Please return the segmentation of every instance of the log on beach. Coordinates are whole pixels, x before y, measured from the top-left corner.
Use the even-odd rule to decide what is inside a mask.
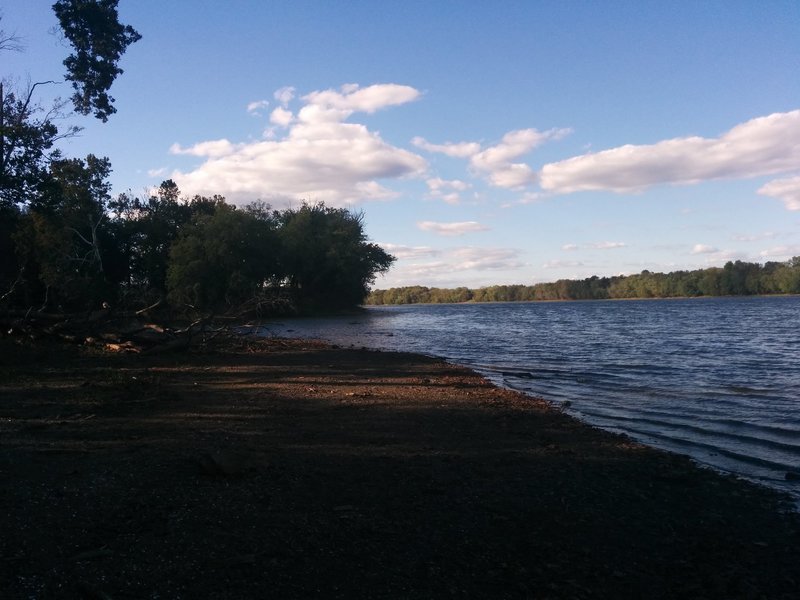
[[[650,449],[623,437],[589,427],[536,399],[496,387],[469,370],[421,356],[336,348],[303,340],[248,340],[224,337],[213,345],[174,354],[112,354],[57,346],[24,346],[0,339],[2,416],[0,423],[0,597],[385,598],[795,598],[800,585],[800,520],[786,499],[766,489],[695,466],[687,458]]]

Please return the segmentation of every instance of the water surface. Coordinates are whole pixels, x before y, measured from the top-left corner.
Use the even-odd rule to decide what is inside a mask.
[[[360,316],[287,320],[267,326],[269,334],[319,338],[342,345],[417,352],[438,357],[473,368],[499,384],[558,403],[569,402],[569,412],[594,425],[625,434],[656,447],[689,455],[702,464],[750,478],[800,497],[800,483],[785,480],[786,472],[800,472],[800,297],[751,297],[654,300],[428,305],[370,307]]]

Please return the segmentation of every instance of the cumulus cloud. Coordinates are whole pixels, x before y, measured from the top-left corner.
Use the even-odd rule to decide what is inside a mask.
[[[520,190],[536,181],[536,174],[526,163],[514,162],[546,141],[560,138],[569,133],[570,129],[554,129],[543,132],[533,129],[523,129],[507,132],[498,144],[482,149],[478,142],[468,142],[433,144],[420,137],[416,137],[411,141],[414,145],[430,152],[439,153],[458,158],[467,158],[473,172],[486,178],[491,185],[512,190]]]
[[[471,157],[470,164],[474,170],[486,176],[491,184],[503,188],[519,190],[536,181],[536,173],[526,164],[513,161],[518,159],[546,141],[552,139],[558,139],[570,132],[566,129],[555,129],[545,132],[540,132],[535,129],[525,129],[507,132],[500,143],[485,149]]]
[[[260,115],[262,110],[268,107],[270,101],[264,100],[259,100],[251,102],[247,105],[247,112],[253,115]]]
[[[270,113],[270,121],[271,123],[280,127],[288,127],[294,119],[293,113],[288,109],[281,107],[277,107]]]
[[[150,177],[160,177],[166,174],[168,169],[165,167],[161,167],[159,168],[148,169],[147,174]]]
[[[439,178],[431,178],[426,181],[429,191],[429,195],[433,198],[440,199],[449,204],[458,204],[460,201],[460,193],[471,188],[471,185],[466,182],[459,180],[446,180]]]
[[[274,92],[273,97],[284,107],[288,106],[289,102],[291,102],[294,98],[296,93],[296,89],[291,86],[287,86],[280,88]]]
[[[355,84],[345,84],[339,91],[333,90],[316,91],[302,97],[306,104],[299,112],[298,117],[301,121],[310,122],[338,122],[357,112],[362,112],[370,114],[387,107],[404,104],[419,99],[420,92],[414,88],[409,86],[393,84],[380,84],[361,88]]]
[[[427,141],[421,137],[413,137],[412,144],[429,152],[436,153],[440,153],[455,158],[469,158],[479,152],[481,147],[479,143],[475,142],[461,142],[457,143],[447,142],[443,144],[434,144]]]
[[[637,192],[658,184],[688,184],[715,179],[756,177],[797,169],[800,159],[800,109],[753,119],[736,126],[718,138],[688,137],[665,140],[651,145],[627,145],[595,153],[584,154],[562,161],[544,165],[539,176],[542,188],[556,193],[566,193],[590,190],[603,190],[621,193]],[[790,186],[788,205],[794,205]]]
[[[182,155],[190,155],[200,157],[220,157],[231,154],[236,148],[231,142],[225,139],[201,142],[187,148],[182,147],[176,143],[171,146],[169,150],[171,154]]]
[[[417,226],[420,230],[427,231],[443,236],[460,236],[467,233],[487,231],[490,228],[475,221],[453,222],[445,223],[441,222],[425,221],[417,222]]]
[[[260,198],[276,203],[286,200],[308,199],[338,205],[392,197],[394,193],[382,185],[379,180],[422,176],[427,169],[427,163],[421,156],[389,144],[377,133],[358,123],[342,122],[356,112],[371,112],[412,101],[419,96],[419,92],[411,87],[392,84],[380,84],[363,88],[350,84],[339,89],[313,92],[301,98],[304,104],[290,121],[290,111],[273,113],[273,117],[289,128],[284,137],[236,144],[224,139],[198,143],[186,148],[174,143],[170,152],[201,157],[206,160],[198,167],[188,172],[176,171],[171,176],[186,194],[221,194],[234,203],[251,201]],[[294,91],[286,88],[278,96],[280,102],[292,100]]]
[[[783,202],[787,210],[795,211],[800,209],[800,176],[774,180],[769,182],[760,188],[757,193],[767,196],[777,198]]]

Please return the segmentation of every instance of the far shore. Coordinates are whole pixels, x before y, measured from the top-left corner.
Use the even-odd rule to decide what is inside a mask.
[[[511,303],[515,304],[564,303],[597,302],[616,302],[645,301],[674,300],[708,300],[752,298],[795,297],[800,297],[800,294],[754,294],[748,295],[686,296],[642,297],[618,298],[599,298],[565,299],[516,300],[490,301],[476,301],[470,300],[462,302],[429,302],[386,304],[364,304],[363,307],[402,306],[408,306],[417,305],[424,306],[447,305],[485,305]]]
[[[28,344],[0,337],[0,515],[0,598],[795,598],[800,585],[800,518],[784,496],[747,482],[697,467],[686,457],[664,453],[581,423],[540,400],[496,387],[472,371],[421,355],[346,349],[307,340],[226,337],[183,353],[153,355],[111,354],[75,346]]]

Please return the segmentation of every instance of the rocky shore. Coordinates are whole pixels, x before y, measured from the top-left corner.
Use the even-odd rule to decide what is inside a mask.
[[[226,339],[182,353],[149,356],[0,341],[0,598],[796,598],[800,583],[800,519],[776,493],[697,467],[684,457],[662,453],[580,423],[537,400],[493,386],[471,371],[416,355],[343,349],[306,341]]]

